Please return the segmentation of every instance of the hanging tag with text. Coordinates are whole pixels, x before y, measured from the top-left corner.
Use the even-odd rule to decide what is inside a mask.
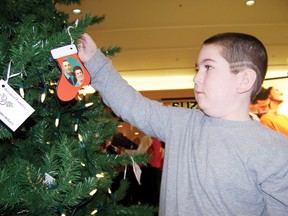
[[[15,131],[31,114],[35,111],[18,93],[14,91],[14,89],[9,86],[8,83],[3,80],[0,80],[0,120],[4,123],[13,131]]]

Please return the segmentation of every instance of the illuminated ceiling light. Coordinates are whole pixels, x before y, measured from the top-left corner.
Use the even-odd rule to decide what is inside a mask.
[[[79,9],[74,9],[72,10],[73,14],[77,14],[75,15],[81,14],[81,10]]]
[[[255,4],[255,0],[247,0],[246,2],[246,6],[253,6]]]

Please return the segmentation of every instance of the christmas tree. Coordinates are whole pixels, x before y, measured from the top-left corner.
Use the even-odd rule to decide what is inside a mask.
[[[123,154],[119,155],[104,153],[101,148],[115,133],[119,121],[107,107],[103,104],[98,94],[80,90],[73,100],[64,102],[57,97],[57,83],[61,75],[61,71],[52,57],[50,51],[55,48],[70,44],[78,39],[88,26],[100,23],[104,20],[103,16],[86,16],[81,21],[68,23],[68,15],[56,10],[56,4],[65,4],[80,3],[80,0],[1,0],[0,5],[1,10],[0,21],[0,79],[2,84],[0,88],[0,158],[0,209],[1,215],[84,215],[153,215],[154,209],[148,206],[132,205],[124,205],[120,202],[125,196],[126,191],[129,186],[129,182],[120,179],[119,187],[113,188],[114,181],[118,175],[118,168],[132,163],[131,157]],[[28,114],[23,108],[14,110],[13,103],[28,104],[35,110]],[[28,115],[16,129],[12,129],[4,122],[9,120],[12,125],[21,119],[24,115]],[[148,158],[144,155],[135,155],[132,160],[136,163],[145,163]],[[112,55],[119,51],[119,47],[113,47],[105,50],[105,54]],[[21,96],[23,102],[14,97],[12,102],[7,101],[7,93],[11,95],[17,94]],[[11,116],[12,120],[7,117]]]

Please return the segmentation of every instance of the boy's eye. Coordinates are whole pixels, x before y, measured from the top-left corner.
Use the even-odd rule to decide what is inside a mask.
[[[195,68],[195,73],[199,73],[197,72],[201,71],[205,72],[210,70],[213,69],[213,66],[207,64],[203,64],[205,65],[197,66]]]
[[[207,65],[204,66],[207,72],[209,70],[212,69],[212,66],[208,65]]]

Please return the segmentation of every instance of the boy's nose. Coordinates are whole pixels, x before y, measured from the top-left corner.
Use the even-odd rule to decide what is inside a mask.
[[[196,73],[193,79],[193,81],[195,84],[200,83],[201,78],[200,73]]]

